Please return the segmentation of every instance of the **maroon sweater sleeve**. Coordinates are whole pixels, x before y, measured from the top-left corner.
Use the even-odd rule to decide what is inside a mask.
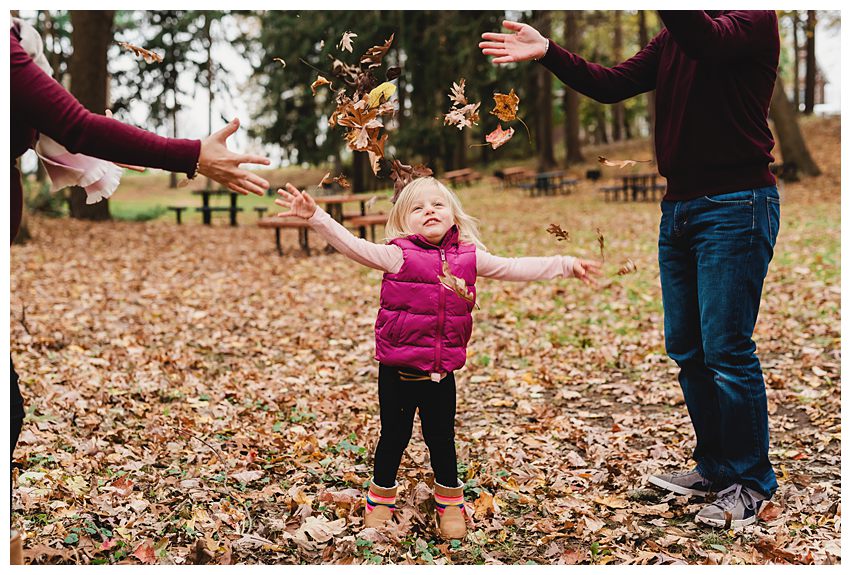
[[[564,83],[580,93],[602,103],[614,103],[655,89],[661,49],[659,40],[664,31],[651,40],[649,44],[631,58],[611,68],[589,62],[561,47],[550,39],[548,50],[540,62],[553,73]]]
[[[731,11],[713,18],[704,11],[697,10],[679,11],[668,11],[660,10],[659,14],[671,37],[685,54],[696,60],[706,60],[725,61],[744,58],[754,53],[773,49],[770,41],[776,34],[777,20],[775,11]]]
[[[11,31],[10,99],[12,122],[28,126],[54,139],[73,153],[80,153],[110,161],[146,166],[190,174],[194,173],[200,151],[200,140],[162,138],[152,133],[88,111],[63,87],[38,67],[22,47],[17,37]]]

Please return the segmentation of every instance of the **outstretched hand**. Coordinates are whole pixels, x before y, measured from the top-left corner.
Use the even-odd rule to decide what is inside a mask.
[[[199,161],[199,173],[212,179],[233,191],[244,194],[252,193],[262,196],[269,187],[269,182],[261,177],[240,168],[240,164],[247,163],[269,165],[270,161],[262,156],[246,155],[234,153],[228,149],[226,141],[239,127],[239,119],[234,119],[223,128],[202,140]]]
[[[588,285],[596,287],[597,283],[595,277],[601,275],[601,263],[594,260],[586,260],[578,258],[574,258],[573,267],[573,275]]]
[[[286,189],[278,189],[277,194],[282,197],[275,200],[275,204],[284,207],[289,208],[289,212],[282,212],[278,214],[279,217],[296,216],[304,219],[308,219],[313,216],[316,210],[316,201],[305,191],[299,191],[296,187],[287,182]]]
[[[494,56],[493,65],[541,59],[547,51],[548,41],[536,29],[526,24],[505,20],[502,25],[513,33],[486,33],[482,34],[483,41],[478,44],[484,55]]]

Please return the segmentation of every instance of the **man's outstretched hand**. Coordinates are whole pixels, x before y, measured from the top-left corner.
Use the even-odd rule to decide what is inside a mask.
[[[226,141],[239,127],[239,119],[234,119],[223,128],[202,140],[199,158],[199,173],[212,179],[233,191],[245,194],[251,193],[262,196],[269,187],[269,182],[263,178],[240,168],[240,164],[247,163],[269,165],[270,161],[264,157],[260,156],[237,154],[228,149]]]
[[[505,20],[502,25],[512,33],[486,33],[482,34],[483,41],[478,44],[484,55],[494,56],[493,64],[502,64],[532,60],[537,60],[543,57],[547,51],[548,41],[534,28],[526,24]]]

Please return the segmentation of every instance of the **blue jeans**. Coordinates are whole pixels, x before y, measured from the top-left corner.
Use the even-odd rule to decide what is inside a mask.
[[[771,497],[777,488],[776,477],[768,457],[769,433],[765,384],[752,336],[758,314],[763,284],[776,240],[780,222],[780,201],[776,187],[771,186],[682,201],[663,201],[659,240],[659,260],[663,297],[666,352],[680,367],[679,380],[697,440],[693,457],[702,476],[717,485],[740,483]]]

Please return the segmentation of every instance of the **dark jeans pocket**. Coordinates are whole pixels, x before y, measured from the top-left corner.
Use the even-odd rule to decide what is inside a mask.
[[[704,196],[703,199],[711,203],[728,205],[745,204],[751,205],[753,202],[754,194],[753,190],[742,190],[744,191],[739,191],[713,195],[711,196]]]

